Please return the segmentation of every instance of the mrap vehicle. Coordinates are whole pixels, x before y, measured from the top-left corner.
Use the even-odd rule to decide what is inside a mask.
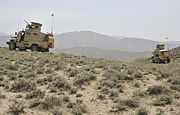
[[[152,62],[155,63],[165,63],[165,62],[169,63],[170,61],[170,51],[166,49],[165,48],[165,44],[158,44],[156,47],[156,49],[153,53],[152,58]]]
[[[53,34],[51,33],[45,33],[41,32],[41,30],[42,24],[34,22],[31,22],[31,24],[27,24],[29,23],[27,22],[26,21],[27,25],[25,29],[26,30],[19,31],[17,34],[17,31],[13,37],[12,35],[10,41],[7,42],[8,45],[10,50],[16,50],[17,47],[19,50],[23,50],[30,49],[32,51],[45,52],[49,52],[49,48],[54,48],[54,41]]]

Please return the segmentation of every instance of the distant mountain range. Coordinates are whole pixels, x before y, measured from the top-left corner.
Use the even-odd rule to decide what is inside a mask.
[[[3,47],[7,46],[6,42],[10,39],[9,34],[2,32],[0,32],[0,46]]]
[[[140,38],[131,38],[120,36],[109,36],[89,31],[82,31],[78,32],[71,32],[60,34],[55,34],[54,39],[55,37],[55,48],[51,50],[52,52],[63,53],[67,53],[77,55],[81,55],[93,57],[98,57],[102,58],[115,59],[125,61],[131,61],[137,59],[135,58],[143,57],[147,57],[151,55],[151,53],[155,48],[158,42],[158,41],[149,40]],[[9,35],[5,33],[0,33],[0,46],[7,46],[6,42],[10,39]],[[173,48],[180,46],[180,41],[168,41],[167,44],[168,48],[172,49]]]
[[[86,31],[82,31],[80,32],[72,32],[60,34],[58,35],[57,33],[55,36],[55,48],[58,49],[64,49],[78,47],[90,47],[111,50],[116,50],[130,52],[139,52],[150,51],[154,50],[158,42],[158,41],[149,40],[140,38],[135,38],[121,37],[123,36],[117,37],[113,37],[96,33],[94,32]],[[174,48],[180,45],[180,42],[175,41],[171,41],[167,43],[170,49]]]
[[[158,43],[157,42],[150,40],[141,39],[137,38],[126,38],[120,37],[123,39],[118,39],[117,37],[113,37],[96,33],[95,32],[83,31],[81,32],[76,32],[64,33],[59,35],[55,35],[55,41],[56,39],[55,46],[58,49],[62,49],[78,47],[94,47],[102,49],[112,50],[116,50],[132,52],[136,52],[149,51],[153,50],[154,46]]]

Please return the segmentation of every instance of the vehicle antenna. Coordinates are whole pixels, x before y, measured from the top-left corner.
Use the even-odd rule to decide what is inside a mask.
[[[19,13],[18,19],[17,32],[19,31],[20,21],[21,14]]]
[[[54,22],[54,13],[51,14],[52,18],[52,23],[51,34],[53,34],[53,30]]]

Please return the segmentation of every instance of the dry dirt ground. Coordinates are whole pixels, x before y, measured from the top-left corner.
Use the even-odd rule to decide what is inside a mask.
[[[17,115],[21,114],[30,115],[74,115],[127,115],[180,115],[180,58],[173,59],[170,64],[153,64],[150,62],[137,62],[129,63],[102,59],[90,58],[83,56],[82,57],[63,54],[41,53],[33,52],[10,51],[6,48],[0,48],[0,115],[10,115],[12,114]]]

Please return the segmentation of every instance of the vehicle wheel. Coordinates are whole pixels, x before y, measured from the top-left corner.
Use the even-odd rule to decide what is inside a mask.
[[[49,52],[49,48],[45,49],[46,48],[42,48],[41,51],[42,52]]]
[[[170,59],[167,59],[167,63],[170,63]]]
[[[152,59],[152,63],[155,63],[155,61],[153,57]]]
[[[9,50],[15,50],[16,48],[16,44],[13,42],[12,41],[9,45]]]
[[[161,64],[161,60],[159,58],[158,60],[158,64]]]
[[[46,51],[44,52],[49,52],[49,48],[48,48],[44,50]]]
[[[31,47],[31,51],[39,51],[39,49],[38,45],[32,45]]]

